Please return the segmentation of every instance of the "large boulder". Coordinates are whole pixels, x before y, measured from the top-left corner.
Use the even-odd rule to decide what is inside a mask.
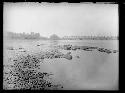
[[[68,53],[64,55],[64,59],[65,58],[69,60],[72,60],[72,57],[71,52],[68,52]]]

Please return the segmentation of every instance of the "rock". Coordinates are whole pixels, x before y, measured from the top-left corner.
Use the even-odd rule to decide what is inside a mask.
[[[99,47],[88,47],[91,49],[97,49]]]
[[[110,53],[112,53],[112,51],[107,49],[105,49],[105,52],[109,54]]]
[[[20,48],[18,49],[22,49],[24,48]]]
[[[59,58],[56,54],[54,57],[55,58]]]
[[[70,52],[66,53],[70,55],[72,53]]]
[[[44,59],[44,55],[43,54],[40,58],[40,59]]]
[[[77,50],[79,48],[76,46],[72,46],[71,50],[72,49],[73,50]]]
[[[94,51],[92,49],[86,48],[82,50],[89,51]]]
[[[77,56],[75,57],[79,58],[81,57]]]
[[[117,53],[119,51],[117,50],[113,50],[113,53]]]
[[[77,50],[77,48],[72,48],[72,50]]]
[[[112,51],[107,49],[102,48],[98,48],[98,51],[108,53],[108,54],[112,53]]]
[[[77,48],[77,49],[81,49],[79,45]]]
[[[98,48],[97,50],[101,52],[105,52],[104,48]]]
[[[70,55],[71,53],[69,51],[68,53],[64,55],[64,59],[65,58],[69,60],[72,60],[72,55]]]
[[[63,48],[65,50],[71,50],[72,45],[64,45]]]
[[[39,44],[36,46],[41,46]]]
[[[87,46],[80,46],[80,49],[83,50],[89,47]]]
[[[14,48],[12,47],[7,47],[8,50],[14,50]]]
[[[24,51],[19,51],[22,52],[26,52],[26,50],[22,50]]]

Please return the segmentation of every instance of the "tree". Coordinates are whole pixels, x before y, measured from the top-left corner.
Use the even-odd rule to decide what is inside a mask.
[[[59,37],[55,34],[54,34],[50,36],[50,39],[53,40],[59,40],[61,38]]]

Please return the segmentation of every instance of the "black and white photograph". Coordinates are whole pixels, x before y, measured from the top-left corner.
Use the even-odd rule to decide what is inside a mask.
[[[119,23],[118,4],[92,3],[70,3],[66,2],[58,3],[51,3],[23,2],[19,2],[15,3],[11,2],[4,2],[3,5],[3,90],[119,90]]]

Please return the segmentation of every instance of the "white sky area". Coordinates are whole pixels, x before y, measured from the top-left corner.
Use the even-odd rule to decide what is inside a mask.
[[[100,35],[111,36],[118,35],[118,5],[116,4],[59,4],[61,3],[55,4],[51,4],[45,3],[47,4],[29,3],[4,3],[4,31],[9,31],[19,33],[24,33],[22,32],[28,33],[32,32],[39,33],[40,33],[41,36],[45,36],[48,37],[53,34],[56,34],[61,37],[65,36],[69,36],[71,35],[75,36],[90,35]]]

